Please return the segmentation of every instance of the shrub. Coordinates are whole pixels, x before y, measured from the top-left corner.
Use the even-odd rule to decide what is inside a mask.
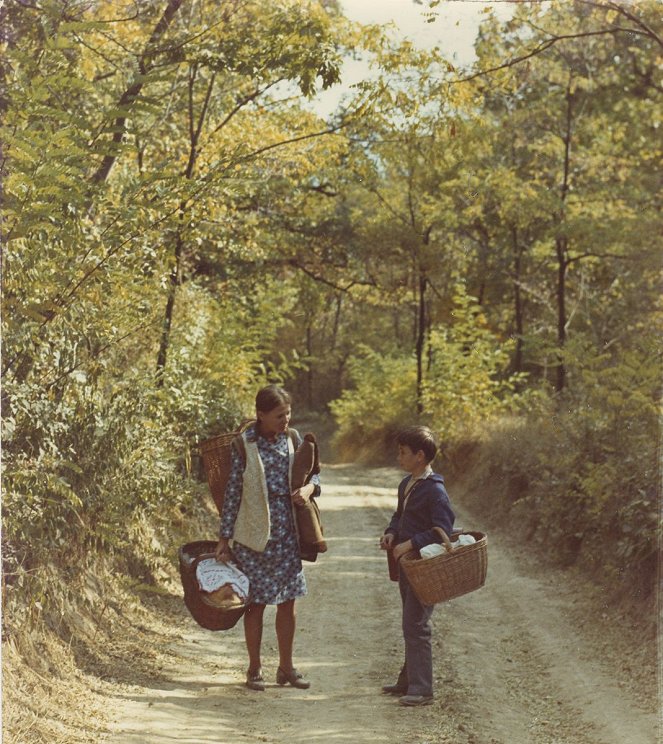
[[[446,442],[453,443],[471,437],[479,425],[486,420],[522,404],[522,396],[515,396],[515,389],[522,376],[507,374],[510,358],[511,342],[503,343],[488,327],[481,308],[474,299],[466,294],[462,285],[457,285],[454,300],[453,323],[448,326],[439,326],[431,331],[429,344],[430,354],[429,369],[424,382],[422,400],[426,418],[433,422],[433,427]]]
[[[348,364],[351,387],[345,390],[341,396],[329,405],[338,425],[334,443],[340,457],[350,457],[355,461],[368,460],[391,462],[389,450],[393,443],[393,436],[398,429],[416,421],[416,367],[414,358],[383,355],[364,346],[350,359]]]
[[[656,400],[658,383],[655,356],[624,354],[618,359],[604,355],[590,357],[588,348],[583,350],[584,366],[571,365],[576,385],[559,398],[539,398],[526,414],[487,420],[467,474],[467,493],[475,494],[476,506],[501,521],[524,526],[523,535],[539,540],[558,560],[568,564],[581,559],[586,568],[597,571],[613,590],[626,589],[647,598],[654,589],[658,558],[658,421]]]

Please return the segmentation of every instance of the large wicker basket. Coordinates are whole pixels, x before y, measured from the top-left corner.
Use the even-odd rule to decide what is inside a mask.
[[[470,531],[453,535],[451,540],[440,527],[433,528],[440,534],[447,551],[433,558],[421,559],[415,550],[405,554],[399,563],[420,602],[425,605],[432,605],[458,597],[482,587],[485,582],[487,571],[487,537],[484,533]],[[453,543],[460,534],[472,535],[477,542],[469,545],[453,547]]]
[[[231,445],[234,438],[248,427],[251,421],[247,420],[242,423],[236,431],[223,433],[199,443],[199,449],[203,462],[211,494],[220,515],[221,514],[226,487],[231,467]]]
[[[196,568],[201,559],[213,557],[217,543],[212,541],[197,541],[186,544],[179,549],[179,564],[181,581],[184,591],[184,601],[187,608],[194,619],[201,626],[210,630],[227,630],[235,626],[246,610],[246,605],[229,609],[225,609],[212,606],[204,601],[203,594],[199,588],[196,576]]]

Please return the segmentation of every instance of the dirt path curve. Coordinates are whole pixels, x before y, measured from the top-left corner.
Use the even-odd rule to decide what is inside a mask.
[[[267,742],[271,744],[337,743],[444,744],[655,744],[656,718],[650,697],[648,708],[620,680],[618,658],[600,660],[575,626],[574,598],[546,579],[531,575],[519,554],[490,536],[488,584],[482,590],[437,608],[434,617],[436,700],[430,708],[404,709],[379,692],[381,684],[394,678],[402,657],[397,586],[387,580],[385,555],[377,549],[377,539],[393,510],[398,471],[339,465],[326,467],[322,509],[331,551],[306,568],[310,595],[298,604],[298,629],[295,652],[296,664],[313,682],[309,691],[278,687],[273,680],[277,660],[273,607],[266,612],[263,663],[268,685],[264,693],[249,692],[242,684],[246,661],[241,624],[230,632],[208,633],[188,620],[176,649],[181,661],[166,670],[155,687],[134,687],[116,701],[116,723],[108,744],[219,744]],[[470,527],[456,502],[459,525]]]

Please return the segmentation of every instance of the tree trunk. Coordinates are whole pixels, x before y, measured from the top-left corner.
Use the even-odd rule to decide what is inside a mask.
[[[557,392],[563,392],[566,382],[566,370],[564,360],[564,349],[566,341],[566,273],[568,266],[568,237],[564,234],[565,226],[565,202],[569,191],[570,169],[570,155],[571,145],[574,95],[571,90],[572,82],[572,74],[570,74],[566,94],[566,116],[564,138],[564,153],[563,176],[560,198],[561,204],[558,221],[558,233],[555,243],[558,268],[556,297],[557,301],[557,335],[558,361],[555,388]]]
[[[165,312],[156,370],[157,387],[162,387],[169,346],[175,300],[177,288],[182,282],[182,263],[184,239],[183,232],[185,226],[187,205],[186,201],[181,201],[179,208],[179,225],[175,248],[175,265],[171,273],[169,291]],[[198,144],[204,120],[206,115],[216,76],[212,75],[209,81],[203,106],[196,127],[194,122],[193,99],[194,86],[197,73],[197,65],[193,64],[189,71],[188,91],[189,95],[189,115],[190,149],[187,166],[183,176],[188,180],[192,178],[196,163],[198,152]]]
[[[518,231],[516,226],[512,226],[513,264],[512,284],[513,288],[514,311],[516,346],[512,366],[514,372],[518,373],[522,372],[523,364],[523,347],[524,343],[523,339],[524,329],[524,312],[520,285],[522,268],[522,258],[523,250],[519,242],[518,235]]]
[[[335,351],[337,344],[338,334],[340,323],[340,319],[342,307],[342,293],[338,292],[336,296],[336,306],[334,316],[332,338],[331,337],[330,351]]]
[[[112,140],[115,146],[119,145],[124,138],[128,111],[138,96],[142,89],[145,77],[150,68],[150,62],[156,46],[170,25],[183,0],[170,0],[160,20],[154,29],[146,46],[138,61],[139,70],[140,74],[138,80],[133,82],[124,92],[115,107],[124,112],[115,119],[112,129],[114,133]],[[112,152],[105,156],[100,166],[91,179],[93,183],[100,183],[106,180],[118,156]]]
[[[567,242],[565,238],[558,238],[556,242],[556,247],[558,262],[557,293],[557,306],[558,310],[557,327],[557,341],[559,352],[555,388],[558,393],[565,389],[566,371],[562,353],[566,342],[566,299],[565,294],[566,272],[567,267],[566,254]]]
[[[417,383],[416,387],[417,395],[417,413],[421,414],[423,410],[423,359],[426,330],[426,297],[427,279],[424,273],[420,273],[419,277],[418,298],[418,315],[416,345],[417,375]]]
[[[311,411],[313,408],[313,384],[314,374],[312,365],[309,361],[309,367],[307,371],[307,392],[308,406]],[[306,326],[306,342],[307,356],[311,359],[313,354],[312,343],[312,329],[310,323]]]
[[[176,240],[175,257],[175,264],[171,272],[170,279],[169,289],[163,323],[156,368],[156,381],[157,387],[163,387],[164,381],[164,374],[170,342],[170,335],[172,324],[177,287],[180,285],[182,280],[181,259],[183,244],[182,234],[178,231]]]

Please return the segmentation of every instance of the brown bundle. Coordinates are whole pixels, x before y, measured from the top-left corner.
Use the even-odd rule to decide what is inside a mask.
[[[232,609],[240,607],[245,604],[229,584],[224,584],[217,590],[209,592],[201,592],[201,600],[209,606],[221,609]]]
[[[311,554],[327,552],[327,545],[324,539],[319,510],[314,499],[310,499],[306,504],[295,506],[300,545],[301,556],[311,560],[316,560],[308,556]],[[291,490],[295,491],[308,483],[312,475],[319,472],[319,459],[317,442],[313,433],[307,433],[302,443],[295,453],[292,469],[291,482]]]

